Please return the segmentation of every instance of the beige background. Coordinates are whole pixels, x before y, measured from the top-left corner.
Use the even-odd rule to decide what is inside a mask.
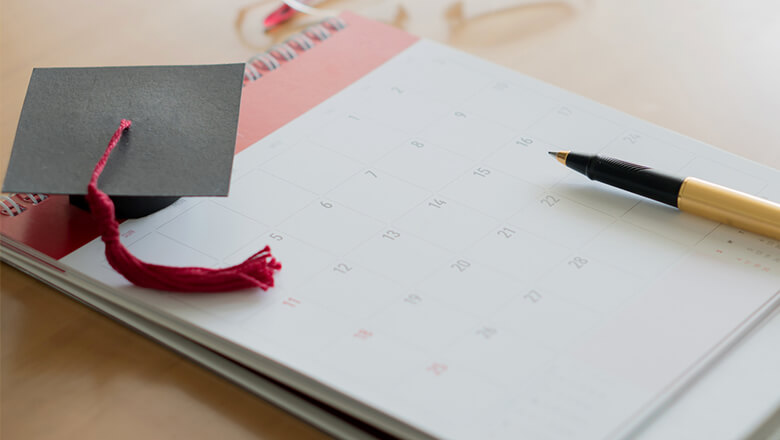
[[[584,0],[578,11],[559,4],[523,7],[466,21],[459,19],[458,7],[446,11],[449,35],[438,33],[439,38],[452,45],[666,127],[780,169],[780,2],[773,0],[652,0]],[[0,435],[3,439],[176,438],[325,438],[324,434],[160,346],[3,264],[0,268],[2,344],[0,355]],[[240,62],[261,48],[264,37],[250,33],[258,17],[256,4],[237,0],[125,0],[105,1],[79,0],[2,0],[0,11],[0,172],[3,176],[32,66],[80,66]],[[440,17],[410,16],[395,21],[400,26],[440,21]],[[245,11],[246,27],[240,31],[236,25],[240,9]]]

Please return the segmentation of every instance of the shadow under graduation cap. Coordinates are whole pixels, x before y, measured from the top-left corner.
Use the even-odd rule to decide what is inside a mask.
[[[182,196],[224,196],[228,194],[234,152],[243,78],[244,63],[219,65],[70,68],[39,68],[33,70],[21,115],[3,188],[3,192],[69,194],[74,204],[87,208],[84,196],[92,172],[121,120],[130,119],[133,126],[122,136],[98,182],[98,187],[113,198],[117,218],[136,218],[152,213],[169,205]]]

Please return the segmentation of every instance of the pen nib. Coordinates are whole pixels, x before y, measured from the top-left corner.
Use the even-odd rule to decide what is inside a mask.
[[[561,163],[565,165],[566,165],[566,160],[569,153],[568,151],[563,151],[555,152],[551,151],[547,153],[554,157]]]

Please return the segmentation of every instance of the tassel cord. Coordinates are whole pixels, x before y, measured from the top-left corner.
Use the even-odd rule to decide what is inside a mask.
[[[198,267],[178,267],[152,264],[144,262],[133,256],[120,240],[119,224],[115,218],[115,210],[112,200],[97,187],[97,183],[112,151],[116,146],[124,131],[130,128],[132,121],[123,119],[118,128],[111,138],[105,151],[95,167],[88,185],[86,198],[91,211],[99,226],[101,237],[105,244],[105,255],[110,265],[130,282],[141,287],[170,291],[185,292],[213,292],[230,291],[249,288],[259,288],[265,290],[274,285],[273,273],[281,268],[281,264],[273,258],[268,246],[252,255],[243,262],[227,268],[218,269]]]

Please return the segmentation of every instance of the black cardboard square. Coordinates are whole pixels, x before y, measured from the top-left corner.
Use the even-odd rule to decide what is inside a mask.
[[[5,192],[64,194],[78,195],[85,194],[92,171],[122,119],[131,119],[132,127],[122,136],[99,181],[98,188],[113,196],[163,196],[167,198],[182,196],[223,196],[228,194],[240,103],[244,64],[225,65],[70,68],[42,68],[33,70],[21,115],[3,188]]]

